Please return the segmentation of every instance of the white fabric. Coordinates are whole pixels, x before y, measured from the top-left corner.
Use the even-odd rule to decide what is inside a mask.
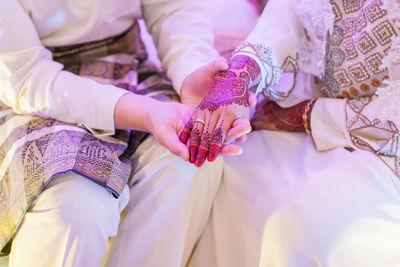
[[[41,195],[27,214],[13,244],[9,267],[39,266],[92,267],[100,266],[108,247],[108,240],[113,237],[108,255],[102,266],[123,267],[127,266],[154,267],[162,266],[171,267],[184,266],[193,248],[203,231],[210,213],[212,202],[218,188],[222,174],[222,158],[201,168],[195,168],[167,151],[151,137],[141,144],[133,157],[139,157],[139,162],[133,178],[130,182],[130,200],[128,186],[118,201],[105,189],[78,175],[70,173],[57,177]],[[119,228],[120,210],[129,202],[121,215],[121,222]]]
[[[170,153],[155,142],[151,137],[141,145],[136,153],[140,158],[131,186],[131,200],[124,212],[117,237],[112,240],[110,252],[107,258],[105,266],[114,267],[137,266],[143,267],[152,266],[156,267],[163,266],[172,267],[185,266],[194,246],[203,232],[209,217],[212,203],[220,183],[222,175],[223,159],[219,158],[213,163],[207,163],[201,168],[197,168]]]
[[[316,102],[313,108],[311,119],[310,124],[311,122],[312,135],[317,151],[324,151],[341,147],[351,147],[353,146],[347,130],[346,129],[346,115],[345,111],[346,99],[335,99],[319,98]]]
[[[324,152],[317,152],[311,138],[303,133],[288,133],[264,131],[251,133],[243,147],[243,155],[236,157],[226,157],[222,183],[214,202],[212,217],[192,259],[190,267],[244,267],[309,267],[316,266],[341,267],[398,266],[400,259],[400,183],[392,171],[378,158],[369,152],[357,150],[352,153],[342,147]]]
[[[261,43],[271,47],[277,65],[282,65],[289,55],[293,59],[297,59],[300,71],[307,73],[299,76],[303,78],[308,75],[308,79],[298,80],[294,91],[281,106],[286,107],[295,104],[301,100],[320,97],[322,92],[318,92],[317,86],[311,86],[312,75],[320,75],[318,71],[313,70],[312,64],[317,70],[324,61],[324,54],[319,52],[325,49],[325,42],[328,31],[332,29],[333,10],[328,0],[324,0],[317,4],[312,0],[303,0],[299,1],[289,0],[269,0],[253,31],[248,37],[246,41],[255,44]],[[350,139],[348,126],[353,118],[347,117],[345,109],[346,105],[345,100],[339,100],[331,98],[318,99],[311,115],[311,127],[317,150],[322,151],[344,146],[351,147],[358,146]],[[397,73],[400,68],[398,60],[399,50],[397,46],[398,38],[393,38],[395,46],[383,60],[384,66],[388,68],[390,76],[388,82],[389,86],[379,89],[380,94],[379,98],[374,98],[369,105],[368,114],[361,112],[361,116],[366,116],[362,120],[373,122],[381,118],[383,124],[388,124],[388,120],[392,120],[399,130],[400,118],[397,114],[398,106],[398,94],[390,92],[398,89],[399,82]],[[382,140],[382,131],[377,131],[370,122],[371,126],[362,130],[364,142],[373,148],[377,140],[396,143],[395,138]],[[390,19],[398,17],[396,0],[385,0],[385,6],[393,8],[387,11]],[[291,87],[280,83],[272,89],[282,94],[286,94]],[[398,158],[400,152],[394,144],[391,154]],[[360,133],[353,130],[352,135],[358,138]],[[263,72],[262,78],[271,76],[267,73]],[[394,158],[390,166],[395,169]]]
[[[119,199],[114,198],[111,193],[85,178],[73,173],[68,173],[60,175],[53,180],[34,203],[26,214],[20,227],[13,241],[10,257],[9,267],[30,266],[100,266],[102,259],[101,255],[105,255],[108,248],[108,238],[117,235],[120,212],[124,207],[129,199],[129,191],[127,186]]]
[[[100,130],[111,135],[114,130],[113,111],[118,100],[126,91],[116,88],[110,91],[108,87],[62,71],[62,65],[53,61],[50,52],[43,46],[62,46],[102,39],[121,33],[131,25],[136,18],[143,16],[158,48],[158,52],[169,77],[173,81],[175,88],[179,91],[183,81],[189,73],[212,60],[218,54],[212,47],[212,29],[202,1],[176,0],[119,0],[115,1],[99,0],[76,1],[54,0],[38,0],[28,1],[6,0],[0,2],[0,88],[0,100],[14,109],[16,113],[34,114],[74,123],[83,124],[89,128]]]

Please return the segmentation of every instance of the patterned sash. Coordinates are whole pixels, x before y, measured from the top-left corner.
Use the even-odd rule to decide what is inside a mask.
[[[58,174],[73,171],[108,189],[117,197],[126,184],[130,176],[133,163],[129,157],[146,137],[146,133],[135,131],[127,132],[119,130],[115,136],[94,136],[84,128],[55,120],[26,115],[17,115],[8,107],[0,102],[0,247],[5,255],[9,247],[5,248],[6,244],[10,241],[29,207],[48,183]],[[169,80],[153,65],[146,61],[147,55],[145,47],[140,38],[139,26],[136,22],[130,29],[118,36],[99,41],[84,44],[65,47],[49,48],[53,53],[53,59],[65,65],[64,69],[81,76],[93,79],[101,83],[111,84],[138,94],[145,95],[164,101],[179,100]]]

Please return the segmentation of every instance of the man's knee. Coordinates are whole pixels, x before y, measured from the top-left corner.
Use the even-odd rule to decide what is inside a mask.
[[[33,207],[33,211],[47,213],[49,218],[52,223],[56,224],[60,227],[68,229],[75,229],[76,233],[90,229],[95,229],[101,227],[106,224],[111,224],[117,227],[119,219],[119,213],[118,200],[113,197],[107,190],[83,177],[74,173],[66,173],[57,177],[49,185],[39,198]]]

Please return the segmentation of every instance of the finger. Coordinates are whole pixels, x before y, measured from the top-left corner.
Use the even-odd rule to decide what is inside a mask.
[[[189,154],[187,146],[181,142],[178,138],[176,131],[172,128],[166,128],[163,132],[163,142],[162,144],[172,153],[180,157],[186,161],[188,161],[189,157]]]
[[[214,77],[218,72],[227,70],[229,67],[228,63],[226,59],[222,57],[217,57],[216,59],[209,63],[203,66],[201,70],[203,73],[204,77],[209,77],[214,78]]]
[[[236,143],[242,144],[246,142],[247,138],[247,135],[244,135],[240,136],[240,137],[236,139]]]
[[[224,145],[221,149],[220,154],[226,156],[241,155],[243,151],[241,147],[237,145],[231,144],[227,145]]]
[[[254,93],[249,91],[248,92],[248,98],[249,106],[252,107],[256,105],[257,101],[257,99]]]
[[[228,132],[225,143],[230,143],[235,140],[251,132],[252,129],[249,121],[244,119],[238,119],[240,120],[236,120],[232,126],[232,127]]]
[[[233,116],[221,116],[218,122],[211,141],[208,156],[208,161],[213,162],[217,157],[221,149],[227,135],[227,133],[235,119],[235,117]]]
[[[193,128],[194,123],[193,116],[186,124],[182,131],[181,132],[179,136],[179,139],[181,143],[186,144],[190,136],[191,132]]]
[[[194,121],[193,129],[192,129],[189,140],[189,159],[190,163],[194,164],[195,163],[197,154],[201,139],[204,127],[204,123],[195,120],[199,120],[204,121],[205,115],[204,116],[202,112]]]
[[[217,57],[214,61],[213,63],[214,69],[215,72],[224,71],[228,70],[229,66],[228,61],[223,57]]]
[[[209,150],[210,144],[214,131],[216,125],[219,119],[219,114],[211,112],[207,114],[206,118],[206,123],[200,143],[199,149],[198,150],[196,159],[195,164],[196,167],[201,167],[204,163],[206,161]]]

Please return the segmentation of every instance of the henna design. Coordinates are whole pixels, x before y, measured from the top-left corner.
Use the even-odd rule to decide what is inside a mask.
[[[252,126],[255,130],[262,129],[282,131],[297,132],[301,132],[305,131],[304,126],[303,117],[308,101],[304,101],[294,106],[287,108],[281,108],[279,105],[272,101],[265,101],[257,108],[253,118],[251,122]]]
[[[211,141],[211,144],[217,144],[222,145],[223,139],[223,132],[221,127],[219,127],[219,128],[215,130],[213,137]]]
[[[197,152],[197,158],[195,162],[195,166],[197,167],[201,167],[204,163],[206,159],[208,152],[208,148],[210,144],[211,139],[211,135],[208,130],[203,134],[203,135],[202,139],[201,139],[199,148]]]
[[[214,132],[210,132],[209,128],[213,112],[224,106],[228,106],[235,104],[245,107],[249,107],[248,98],[248,88],[253,85],[259,82],[261,78],[261,72],[256,62],[251,58],[246,56],[238,55],[231,59],[229,65],[229,70],[220,72],[216,76],[212,87],[207,96],[203,99],[198,108],[200,110],[206,110],[211,112],[210,120],[206,125],[207,128],[204,131],[200,128],[196,126],[192,119],[185,127],[180,136],[181,143],[189,140],[189,161],[199,168],[205,161],[208,154],[209,161],[213,161],[217,157],[220,150],[226,134],[226,130],[222,127],[223,121]]]
[[[242,71],[241,73],[240,71],[239,77],[246,81],[247,84],[250,84],[250,75],[246,72]]]
[[[199,106],[201,110],[207,109],[211,111],[215,111],[221,106],[228,106],[235,103],[241,105],[248,107],[248,97],[247,86],[246,82],[242,79],[238,78],[232,79],[222,79],[218,77],[215,81],[213,87],[210,92],[203,100]]]
[[[199,128],[197,127],[193,129],[191,133],[189,147],[189,155],[190,155],[189,159],[190,163],[194,164],[195,162],[198,151],[198,147],[202,136]]]
[[[197,153],[195,164],[196,167],[201,167],[204,163],[207,157],[208,151],[208,149],[210,145],[212,135],[210,132],[210,126],[212,119],[212,111],[209,118],[209,119],[206,125],[207,125],[203,133]]]
[[[238,55],[233,58],[230,62],[228,71],[220,72],[216,77],[212,88],[207,96],[203,100],[199,106],[200,110],[216,111],[221,106],[228,106],[234,104],[241,105],[247,107],[249,106],[248,99],[248,89],[251,83],[255,81],[257,77],[259,77],[261,72],[255,61],[249,57]]]
[[[209,162],[213,162],[216,159],[223,144],[224,138],[224,133],[222,129],[222,126],[224,122],[223,119],[220,125],[214,132],[214,134],[212,138],[209,150],[208,159]]]
[[[187,123],[181,133],[179,139],[181,143],[186,144],[189,138],[194,125],[193,116]]]

